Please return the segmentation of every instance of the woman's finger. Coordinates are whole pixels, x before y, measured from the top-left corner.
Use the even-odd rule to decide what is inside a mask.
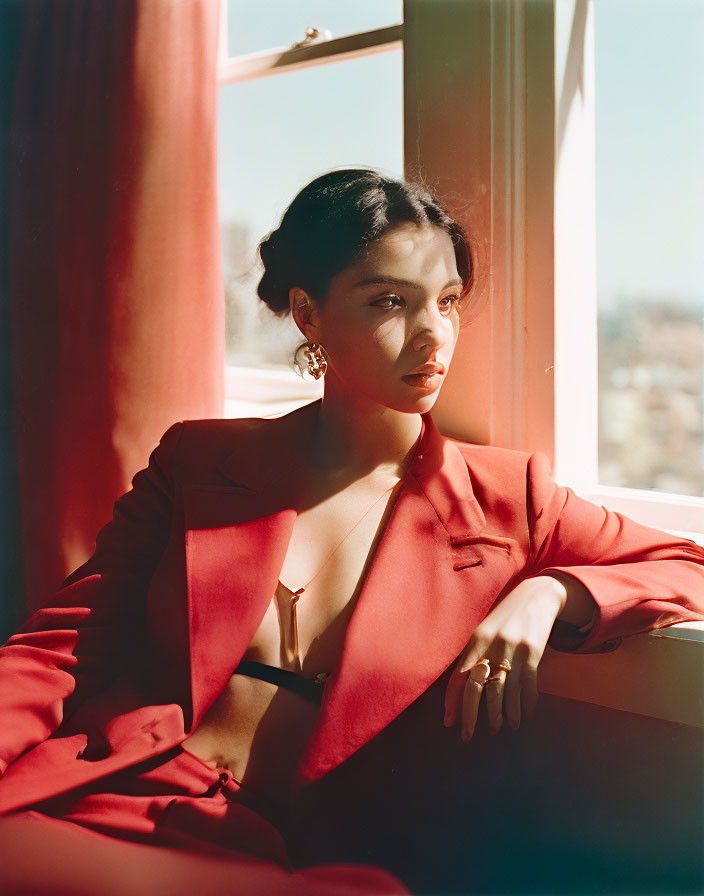
[[[462,658],[461,656],[453,671],[449,680],[445,695],[445,712],[444,723],[446,727],[454,724],[456,720],[458,708],[461,700],[468,674],[460,671],[462,664]]]
[[[525,650],[519,646],[513,652],[511,659],[511,670],[507,677],[504,695],[504,714],[509,725],[515,730],[520,726],[521,718],[521,695],[522,679],[525,662]]]
[[[492,672],[485,686],[485,696],[487,715],[491,733],[493,734],[500,730],[503,718],[502,713],[504,690],[507,674],[506,670],[500,669]]]
[[[531,721],[534,717],[539,697],[539,693],[537,685],[538,668],[536,663],[529,657],[524,666],[521,688],[521,700],[522,712],[527,721]]]
[[[466,741],[472,738],[476,724],[481,697],[485,686],[480,682],[474,680],[470,673],[465,685],[462,702],[462,712],[461,721],[462,739]]]
[[[507,671],[499,668],[499,663],[505,660],[512,662],[513,646],[503,638],[497,637],[491,647],[492,652],[491,671],[484,688],[487,713],[491,734],[495,733],[501,728],[503,716],[502,714],[507,676]]]
[[[461,655],[449,680],[445,696],[445,715],[444,722],[445,726],[454,725],[462,705],[463,697],[470,670],[484,655],[486,644],[485,638],[479,638],[476,630],[474,635]]]
[[[468,674],[460,674],[457,667],[453,672],[448,683],[445,696],[445,710],[444,725],[447,727],[454,725],[457,715],[457,708],[461,700]]]

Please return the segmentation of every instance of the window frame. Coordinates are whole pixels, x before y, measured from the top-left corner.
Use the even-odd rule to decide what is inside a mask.
[[[289,47],[276,47],[237,56],[229,56],[228,37],[227,0],[221,0],[220,11],[217,76],[218,86],[307,68],[354,58],[364,57],[380,53],[403,49],[403,24],[392,25],[327,40],[321,39],[293,49]]]
[[[528,451],[542,451],[552,460],[554,477],[586,499],[631,516],[636,521],[704,543],[704,498],[601,485],[598,481],[598,375],[594,118],[594,0],[567,0],[557,3],[499,3],[405,0],[405,156],[407,177],[421,176],[445,196],[451,211],[473,231],[489,234],[487,304],[481,315],[461,334],[450,373],[433,413],[444,432],[465,440]],[[447,145],[462,146],[462,151],[447,153]],[[479,384],[468,391],[467,382]]]

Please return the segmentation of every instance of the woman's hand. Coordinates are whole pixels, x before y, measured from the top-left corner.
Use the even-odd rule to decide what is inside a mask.
[[[451,726],[461,714],[462,740],[469,740],[474,732],[482,693],[486,690],[486,703],[491,733],[497,733],[502,724],[502,710],[514,731],[519,727],[522,716],[531,720],[538,700],[537,671],[555,620],[564,608],[567,598],[567,587],[551,576],[538,576],[521,581],[485,618],[475,629],[450,678],[445,699],[445,726]],[[491,661],[491,678],[483,686],[470,679],[469,669],[484,657]],[[496,679],[497,666],[504,658],[511,662],[510,672],[500,671]]]

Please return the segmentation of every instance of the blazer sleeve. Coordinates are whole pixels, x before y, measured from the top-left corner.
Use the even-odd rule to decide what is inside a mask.
[[[596,604],[591,622],[580,629],[557,620],[548,644],[559,650],[582,653],[604,652],[616,649],[626,636],[683,622],[704,620],[704,548],[694,542],[639,523],[619,513],[581,498],[571,488],[557,485],[552,477],[550,460],[543,452],[534,452],[529,456],[527,472],[527,499],[530,537],[530,548],[526,571],[529,577],[557,572],[574,577],[588,589]]]
[[[147,467],[134,474],[131,489],[115,502],[112,520],[96,535],[96,549],[87,561],[67,577],[54,594],[0,648],[0,775],[20,754],[51,736],[74,705],[105,687],[129,662],[144,631],[145,596],[155,569],[165,549],[171,526],[173,502],[172,458],[182,434],[183,423],[176,423],[166,431],[151,454]]]

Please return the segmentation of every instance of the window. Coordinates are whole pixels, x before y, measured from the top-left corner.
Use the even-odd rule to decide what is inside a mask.
[[[510,4],[458,3],[405,0],[404,13],[406,175],[423,174],[447,200],[454,215],[487,239],[488,301],[484,313],[461,335],[452,369],[433,413],[442,430],[469,441],[544,452],[553,460],[554,477],[588,499],[624,513],[641,523],[704,540],[704,500],[702,496],[603,484],[599,471],[599,380],[594,0],[582,2]],[[639,18],[648,17],[639,3]],[[682,94],[693,94],[686,84]]]
[[[599,371],[599,480],[601,484],[704,497],[704,218],[700,212],[704,204],[704,64],[700,53],[704,42],[704,5],[696,0],[645,0],[634,15],[633,3],[622,0],[595,0],[595,93],[597,272]]]
[[[647,0],[633,16],[633,4],[619,0],[597,0],[574,8],[556,4],[555,35],[556,109],[555,235],[555,329],[556,385],[555,437],[558,472],[565,481],[576,483],[582,495],[647,524],[704,542],[704,302],[701,253],[702,224],[696,211],[704,194],[704,179],[698,162],[704,142],[703,88],[699,46],[704,34],[704,9],[697,2]]]
[[[399,25],[359,33],[367,27],[400,19],[401,2],[365,3],[337,9],[334,19],[326,3],[280,4],[276,15],[252,15],[252,6],[230,0],[226,31],[229,45],[239,52],[281,41],[303,40],[308,23],[338,29],[332,38],[292,50],[282,48],[231,58],[223,47],[219,75],[219,189],[226,305],[227,412],[229,416],[281,414],[320,395],[323,384],[303,381],[292,368],[292,357],[303,338],[291,320],[276,317],[258,300],[256,289],[262,270],[256,256],[256,244],[278,224],[286,206],[302,186],[318,174],[332,167],[369,165],[396,177],[403,177],[403,143],[402,43]]]

